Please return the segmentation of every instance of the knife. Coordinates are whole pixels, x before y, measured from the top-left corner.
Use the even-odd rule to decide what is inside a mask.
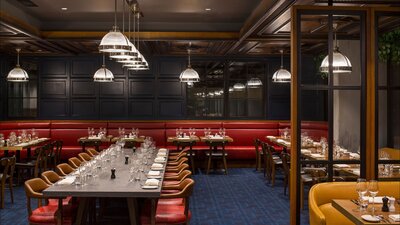
[[[353,199],[351,199],[351,203],[352,202],[358,206],[359,206],[359,202],[357,200]]]

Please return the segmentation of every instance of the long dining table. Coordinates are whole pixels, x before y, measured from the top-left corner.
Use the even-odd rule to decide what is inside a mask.
[[[79,181],[79,168],[71,176],[67,176],[64,180],[68,179],[68,177],[73,177],[70,182],[65,183],[61,180],[43,191],[44,196],[52,198],[59,198],[59,208],[57,216],[57,220],[58,224],[62,224],[62,198],[69,196],[75,197],[79,197],[79,204],[76,219],[76,224],[82,224],[83,214],[88,204],[89,199],[98,198],[126,198],[128,206],[130,222],[133,225],[138,224],[137,207],[137,198],[147,198],[151,199],[152,205],[152,215],[154,211],[156,199],[160,197],[161,191],[161,185],[163,181],[166,163],[168,156],[168,151],[166,150],[164,163],[158,161],[158,164],[163,164],[162,168],[157,167],[157,171],[160,171],[159,181],[157,187],[153,187],[143,186],[144,181],[135,181],[131,180],[132,176],[131,171],[133,164],[138,162],[137,158],[138,154],[132,152],[132,149],[124,149],[120,152],[108,151],[103,158],[94,158],[92,164],[91,181],[87,180],[84,184],[79,182],[78,186],[76,181]],[[157,150],[147,158],[145,154],[140,160],[142,162],[147,159],[149,162],[141,168],[145,171],[155,170],[152,163],[155,160],[158,150]],[[115,178],[112,178],[112,169],[115,169]],[[128,164],[125,165],[126,157],[129,157]],[[152,224],[155,224],[154,214],[152,217]],[[93,169],[98,171],[93,173]]]

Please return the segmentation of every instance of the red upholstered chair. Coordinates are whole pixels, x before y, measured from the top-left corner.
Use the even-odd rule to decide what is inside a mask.
[[[58,205],[54,204],[48,205],[43,204],[43,200],[47,200],[46,199],[41,192],[50,186],[40,178],[34,178],[25,182],[25,190],[27,201],[28,219],[30,225],[48,225],[57,224],[57,219],[56,214],[57,216]],[[73,224],[73,219],[74,211],[75,207],[69,204],[63,204],[63,224]],[[31,204],[31,199],[36,197],[38,203],[38,207],[32,211]]]
[[[60,164],[56,166],[56,170],[57,174],[59,174],[61,176],[65,176],[73,172],[74,172],[74,170],[69,164],[63,163],[61,164]]]
[[[68,164],[74,169],[76,169],[81,165],[82,161],[76,157],[73,157],[68,159]]]
[[[192,193],[195,182],[191,178],[186,178],[181,184],[172,186],[163,187],[163,189],[170,190],[174,190],[178,192],[172,193],[162,193],[159,199],[156,207],[155,216],[154,220],[156,224],[188,224],[190,220],[191,216],[189,209],[189,198]],[[147,205],[143,210],[140,218],[141,220],[141,224],[151,224],[151,208]]]
[[[93,158],[87,153],[83,152],[84,153],[79,153],[78,155],[79,159],[83,162],[84,161],[89,161]]]

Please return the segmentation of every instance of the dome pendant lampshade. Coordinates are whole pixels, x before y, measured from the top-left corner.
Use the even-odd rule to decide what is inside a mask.
[[[105,56],[103,53],[103,63],[102,67],[98,69],[95,73],[93,77],[95,83],[96,82],[113,82],[114,77],[112,72],[106,68],[105,63]]]
[[[255,77],[251,78],[251,79],[247,81],[247,87],[250,88],[258,88],[262,86],[263,85],[261,80],[259,78]]]
[[[187,69],[184,70],[180,75],[180,81],[182,82],[186,82],[186,83],[190,82],[194,83],[195,82],[199,82],[200,80],[199,74],[193,69],[191,67],[190,58],[191,48],[190,50],[191,43],[189,43],[188,54],[188,65]]]
[[[99,46],[99,51],[102,52],[109,52],[107,53],[116,52],[128,52],[132,49],[129,45],[129,41],[125,35],[118,30],[117,23],[117,0],[115,0],[115,14],[114,25],[111,31],[109,32],[103,37]]]
[[[281,56],[281,65],[280,69],[279,69],[274,73],[272,77],[272,81],[275,83],[286,83],[291,82],[291,73],[287,70],[283,68],[283,50],[280,50]]]
[[[235,83],[233,87],[233,90],[237,91],[241,91],[245,89],[245,85],[241,83]]]
[[[334,36],[335,46],[333,51],[332,70],[333,73],[351,73],[352,71],[352,66],[350,61],[346,56],[342,54],[339,50],[336,34],[336,30],[337,24],[333,24],[334,32]],[[320,67],[320,72],[327,73],[329,72],[329,53],[323,60]]]
[[[29,78],[29,77],[26,71],[20,67],[19,62],[19,53],[21,49],[17,48],[19,49],[16,49],[17,53],[17,63],[14,69],[13,69],[9,72],[7,77],[7,81],[12,82],[28,82]]]

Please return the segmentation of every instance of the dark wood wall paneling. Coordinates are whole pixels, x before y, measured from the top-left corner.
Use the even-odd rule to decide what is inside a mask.
[[[150,71],[130,71],[122,69],[120,65],[110,60],[106,60],[106,65],[113,73],[116,81],[112,83],[97,83],[93,82],[92,76],[102,63],[102,56],[79,56],[77,57],[43,57],[35,58],[39,64],[39,85],[38,118],[43,119],[130,119],[134,120],[141,119],[186,119],[186,95],[185,86],[179,82],[179,75],[186,65],[186,59],[181,57],[155,57],[149,61]],[[271,81],[273,73],[280,67],[280,59],[275,57],[262,60],[266,62],[267,80],[265,109],[267,109],[265,119],[277,120],[290,118],[290,84],[276,84]],[[7,95],[5,78],[10,68],[11,59],[2,56],[0,66],[1,75],[0,92],[0,105],[1,119],[7,119],[5,108]],[[324,118],[324,112],[320,110],[315,110],[317,105],[324,102],[324,98],[311,94],[306,97],[309,106],[302,108],[306,110],[305,114],[311,117]],[[290,63],[285,59],[285,68],[290,68]],[[310,73],[315,68],[310,64]]]

